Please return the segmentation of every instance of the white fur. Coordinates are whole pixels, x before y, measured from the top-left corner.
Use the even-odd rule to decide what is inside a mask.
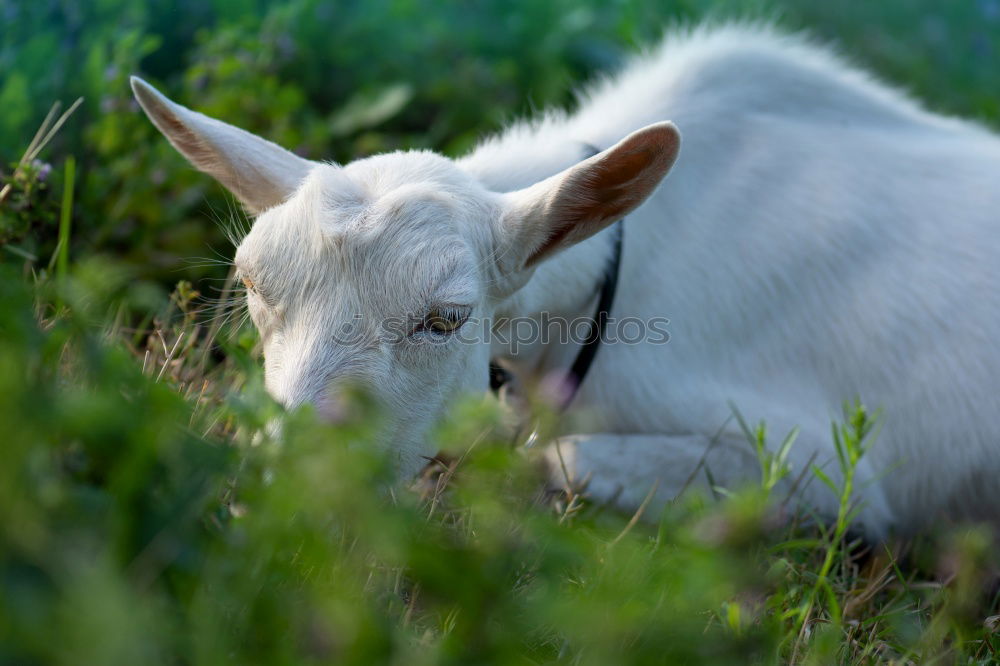
[[[604,231],[524,271],[501,265],[504,257],[526,252],[524,234],[510,232],[512,212],[555,200],[530,188],[546,178],[564,194],[569,170],[585,156],[584,142],[606,149],[638,129],[670,119],[683,133],[683,149],[675,167],[647,202],[627,216],[621,277],[613,315],[670,318],[669,345],[604,345],[566,420],[588,430],[564,441],[573,475],[593,474],[592,492],[633,508],[657,479],[662,499],[673,495],[715,440],[708,462],[716,478],[734,483],[756,475],[756,463],[730,415],[730,401],[749,419],[766,421],[775,442],[795,425],[802,429],[790,458],[795,476],[811,461],[834,472],[830,423],[854,396],[884,413],[878,440],[859,469],[865,526],[874,533],[915,529],[943,516],[999,519],[993,492],[1000,469],[1000,347],[994,341],[1000,319],[1000,138],[975,124],[932,114],[821,49],[764,28],[732,26],[669,35],[660,49],[636,61],[583,96],[579,111],[513,127],[457,162],[423,152],[377,156],[341,167],[317,164],[288,200],[261,215],[236,256],[272,292],[275,308],[249,304],[265,336],[268,386],[284,402],[329,401],[329,383],[345,375],[362,378],[392,409],[388,437],[398,448],[403,468],[411,471],[431,449],[421,438],[455,394],[485,390],[487,359],[508,350],[483,344],[422,349],[410,343],[348,350],[326,343],[330,329],[359,311],[370,318],[418,310],[433,301],[467,302],[478,316],[589,315],[611,250]],[[525,376],[541,377],[571,364],[576,348],[535,345],[511,359]],[[834,496],[814,482],[801,491],[805,500],[827,516],[835,510]],[[527,226],[549,222],[527,215]]]

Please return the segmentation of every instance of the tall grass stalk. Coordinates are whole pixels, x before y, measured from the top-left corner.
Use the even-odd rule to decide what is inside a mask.
[[[842,613],[830,580],[830,575],[834,565],[842,552],[843,540],[860,508],[852,502],[858,464],[866,450],[865,442],[875,422],[859,401],[852,406],[845,406],[845,422],[832,424],[832,433],[842,481],[839,487],[818,465],[812,465],[812,473],[838,496],[838,513],[827,542],[825,555],[812,587],[800,609],[798,619],[800,641],[805,632],[817,599],[821,591],[827,596],[830,616],[834,626],[840,628],[842,621]]]
[[[69,248],[71,229],[71,218],[73,205],[75,178],[75,158],[71,155],[65,159],[63,192],[60,216],[57,249],[56,275],[60,283],[64,282],[68,270]]]

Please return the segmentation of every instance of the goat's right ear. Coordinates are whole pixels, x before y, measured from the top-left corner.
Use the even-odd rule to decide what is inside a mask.
[[[530,268],[559,251],[585,239],[625,216],[644,202],[655,190],[676,160],[680,147],[680,136],[675,126],[668,122],[660,122],[637,130],[609,148],[551,177],[525,189],[503,195],[504,211],[501,227],[504,246],[501,253],[508,271]]]
[[[299,157],[273,143],[240,129],[193,111],[171,101],[143,80],[133,75],[131,86],[137,100],[153,124],[166,136],[173,146],[198,169],[212,176],[228,189],[253,213],[258,213],[281,203],[291,195],[315,164]]]

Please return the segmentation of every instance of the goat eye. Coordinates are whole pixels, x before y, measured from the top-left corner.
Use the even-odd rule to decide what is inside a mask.
[[[450,307],[434,309],[427,313],[415,332],[419,332],[420,330],[427,331],[433,334],[442,336],[451,334],[460,328],[467,320],[469,316],[469,311],[457,308]]]
[[[255,283],[249,278],[245,276],[241,277],[243,283],[248,290],[253,290],[255,287]]]

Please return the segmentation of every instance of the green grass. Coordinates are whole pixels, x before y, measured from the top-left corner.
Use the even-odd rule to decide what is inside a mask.
[[[644,508],[653,523],[591,505],[581,487],[544,491],[536,457],[511,443],[498,412],[487,405],[461,405],[436,435],[451,464],[432,465],[412,489],[391,484],[391,462],[369,444],[378,409],[359,396],[352,421],[335,428],[317,423],[307,411],[291,415],[283,444],[269,440],[265,425],[281,412],[264,393],[253,330],[218,317],[206,303],[231,294],[225,266],[182,262],[223,246],[225,234],[208,219],[228,206],[207,179],[191,172],[129,103],[125,76],[146,72],[177,98],[318,157],[348,158],[395,147],[430,147],[454,154],[528,104],[567,103],[571,86],[653,38],[663,21],[732,12],[759,16],[779,10],[783,24],[835,39],[849,55],[931,100],[935,108],[998,122],[1000,91],[996,63],[1000,9],[986,1],[944,7],[928,0],[838,4],[684,1],[434,4],[403,2],[344,4],[335,17],[321,13],[327,3],[177,2],[170,10],[126,0],[104,0],[63,11],[61,3],[18,3],[0,40],[0,147],[10,165],[0,187],[0,442],[0,664],[320,664],[997,663],[1000,623],[995,544],[976,526],[949,526],[905,542],[866,546],[851,532],[853,468],[876,439],[878,413],[851,404],[830,432],[840,456],[843,485],[810,471],[841,503],[836,521],[819,525],[775,496],[796,433],[775,440],[751,415],[734,412],[761,464],[760,483]],[[49,115],[35,141],[28,141],[53,98],[87,97],[73,116]]]
[[[75,161],[72,155],[65,160],[64,171],[63,195],[60,212],[57,248],[56,273],[59,279],[63,280],[68,272],[70,239],[73,204],[73,193],[75,182]]]
[[[316,423],[308,412],[293,414],[281,445],[266,437],[264,425],[280,412],[265,395],[250,335],[222,326],[225,358],[208,363],[211,327],[202,326],[187,286],[140,332],[115,321],[128,278],[82,262],[63,280],[2,275],[0,418],[5,430],[5,463],[0,472],[0,663],[358,663],[568,663],[994,663],[997,597],[990,587],[997,555],[984,531],[960,526],[910,542],[867,547],[850,534],[853,467],[871,444],[872,415],[852,404],[834,430],[846,482],[840,486],[817,474],[842,504],[836,523],[816,526],[807,516],[775,515],[784,498],[772,496],[791,437],[774,447],[763,425],[745,428],[763,463],[760,485],[677,498],[654,525],[589,504],[579,488],[544,492],[537,459],[511,442],[493,407],[465,404],[437,435],[452,464],[430,465],[422,481],[409,490],[391,484],[391,462],[369,444],[378,412],[360,396],[350,423],[334,428]]]

